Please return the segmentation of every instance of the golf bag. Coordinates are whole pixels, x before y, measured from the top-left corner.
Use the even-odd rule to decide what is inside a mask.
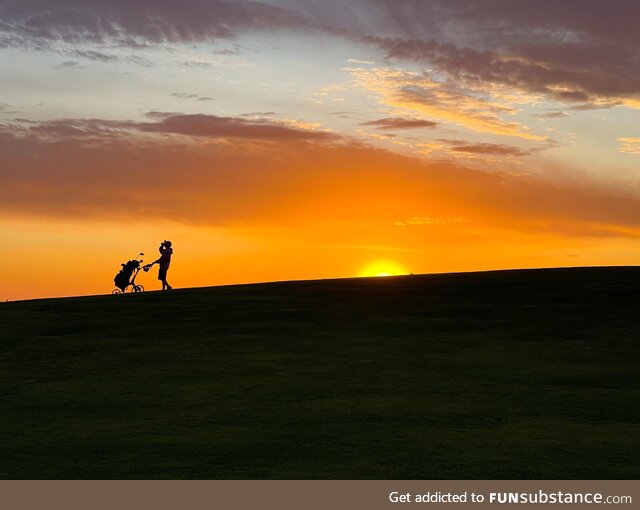
[[[132,284],[131,279],[134,272],[140,268],[141,261],[137,260],[130,260],[125,264],[121,264],[122,268],[117,274],[114,279],[114,283],[120,290],[124,292],[127,287]]]

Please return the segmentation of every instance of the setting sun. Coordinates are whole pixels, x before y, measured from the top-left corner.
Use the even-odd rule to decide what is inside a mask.
[[[379,277],[392,276],[404,274],[408,272],[400,265],[391,261],[382,260],[373,262],[368,265],[360,272],[359,276],[364,277]]]

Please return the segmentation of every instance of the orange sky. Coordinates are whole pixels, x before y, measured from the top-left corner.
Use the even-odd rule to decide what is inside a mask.
[[[636,199],[612,197],[585,188],[560,186],[525,177],[467,169],[448,164],[427,163],[356,143],[272,142],[250,146],[228,144],[211,159],[208,147],[193,146],[177,155],[163,143],[139,149],[132,169],[128,142],[111,142],[107,156],[99,146],[88,153],[84,144],[65,146],[64,154],[28,163],[30,172],[49,171],[55,159],[60,166],[51,174],[69,185],[61,196],[45,188],[26,194],[17,184],[4,203],[23,202],[35,194],[32,214],[12,212],[1,221],[5,247],[1,272],[3,299],[102,293],[109,292],[118,265],[142,250],[147,261],[156,259],[159,241],[172,239],[175,251],[169,281],[177,287],[277,280],[359,276],[367,273],[372,263],[386,261],[392,272],[420,273],[526,267],[585,265],[634,264],[640,253]],[[150,290],[159,287],[154,273],[141,273],[140,282]],[[107,178],[100,170],[101,160],[112,166],[118,153],[123,155]],[[91,161],[96,172],[87,172]],[[375,272],[389,272],[376,266]]]

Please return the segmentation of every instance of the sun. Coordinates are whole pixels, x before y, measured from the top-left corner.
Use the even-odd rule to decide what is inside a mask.
[[[382,277],[398,275],[407,274],[407,270],[399,264],[388,260],[379,260],[370,263],[360,271],[359,276],[364,277]]]

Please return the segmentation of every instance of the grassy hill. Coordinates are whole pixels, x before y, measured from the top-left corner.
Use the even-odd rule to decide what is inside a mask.
[[[639,478],[640,446],[638,369],[640,358],[640,268],[594,268],[515,271],[296,282],[178,290],[174,292],[27,301],[0,305],[0,478],[360,478],[419,479],[480,478]]]

